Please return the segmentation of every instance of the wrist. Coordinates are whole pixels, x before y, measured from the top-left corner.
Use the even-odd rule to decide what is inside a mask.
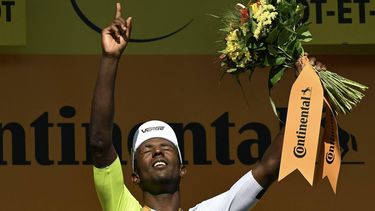
[[[120,59],[121,58],[113,55],[107,55],[103,54],[101,60],[101,64],[102,68],[107,69],[111,69],[116,68],[119,63]]]
[[[102,55],[103,57],[119,59],[120,58],[122,54],[125,49],[125,47],[123,48],[114,49],[110,49],[106,48],[103,44],[102,49]]]
[[[119,60],[121,56],[121,53],[116,54],[112,53],[108,53],[103,51],[102,54],[102,58],[114,60]]]
[[[102,62],[109,64],[118,64],[120,59],[120,56],[112,55],[108,54],[104,54],[103,52],[102,57]]]

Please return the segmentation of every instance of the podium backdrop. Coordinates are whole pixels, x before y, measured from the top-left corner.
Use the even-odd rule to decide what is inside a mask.
[[[140,194],[138,188],[130,182],[131,167],[128,144],[132,130],[138,123],[151,119],[160,119],[173,124],[184,146],[184,160],[188,162],[188,174],[182,181],[182,202],[184,207],[191,206],[200,201],[226,190],[240,177],[252,167],[272,137],[276,135],[279,126],[268,102],[266,70],[255,71],[251,84],[243,77],[243,83],[249,105],[247,105],[239,87],[232,78],[226,77],[219,83],[219,65],[215,63],[216,57],[212,56],[129,56],[125,55],[120,65],[116,90],[116,133],[114,139],[122,144],[121,149],[126,186],[139,198]],[[94,190],[90,160],[86,150],[87,126],[89,119],[90,103],[99,62],[99,56],[0,56],[1,71],[0,88],[2,92],[1,115],[0,170],[2,190],[0,194],[2,210],[101,210]],[[339,178],[337,193],[335,196],[325,180],[311,188],[301,175],[294,173],[281,182],[273,184],[255,210],[349,210],[357,208],[364,210],[371,208],[371,193],[374,188],[372,179],[375,175],[373,150],[374,146],[372,128],[374,100],[374,91],[370,88],[366,93],[365,100],[348,116],[340,116],[339,123],[341,128],[340,139],[342,146],[347,148]],[[373,56],[320,56],[319,58],[332,69],[343,75],[374,87]],[[281,109],[286,106],[290,87],[293,80],[293,74],[290,70],[274,92],[275,100]]]

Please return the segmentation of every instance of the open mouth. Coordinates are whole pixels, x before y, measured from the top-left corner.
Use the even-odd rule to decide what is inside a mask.
[[[164,161],[159,160],[159,161],[154,162],[152,166],[155,167],[162,167],[167,166],[167,163]]]

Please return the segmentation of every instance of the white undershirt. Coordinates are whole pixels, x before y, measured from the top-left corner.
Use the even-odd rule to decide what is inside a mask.
[[[241,178],[227,191],[221,194],[197,204],[195,207],[189,209],[189,211],[205,211],[210,210],[231,211],[247,211],[255,205],[258,200],[256,197],[263,188],[259,184],[254,178],[251,171],[250,171]]]
[[[258,200],[256,197],[263,188],[259,184],[254,178],[251,171],[250,171],[241,178],[227,191],[221,194],[209,199],[204,201],[189,209],[189,211],[205,211],[210,210],[231,211],[247,211],[253,207],[254,207]],[[149,209],[152,211],[156,211],[155,209]]]

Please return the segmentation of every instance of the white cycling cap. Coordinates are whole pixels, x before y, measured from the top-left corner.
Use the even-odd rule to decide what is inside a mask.
[[[151,120],[144,123],[139,127],[135,133],[133,140],[132,151],[132,166],[134,171],[134,163],[135,153],[140,145],[144,142],[152,138],[162,138],[167,140],[174,144],[178,151],[180,163],[182,164],[182,158],[177,139],[176,135],[173,129],[166,123],[162,121],[158,120]]]

